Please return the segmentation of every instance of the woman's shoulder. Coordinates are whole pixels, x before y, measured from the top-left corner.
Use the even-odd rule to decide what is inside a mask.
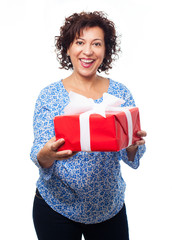
[[[42,89],[40,93],[44,94],[45,93],[51,93],[52,95],[52,92],[57,92],[61,87],[61,80],[54,82],[48,85]]]
[[[63,92],[63,88],[61,80],[60,80],[56,82],[54,82],[48,85],[41,90],[39,94],[39,99],[41,96],[42,100],[44,98],[48,98],[54,96],[56,96],[57,97],[59,93]]]
[[[47,104],[53,101],[57,101],[57,99],[61,97],[64,93],[63,90],[64,92],[63,86],[61,80],[60,81],[54,82],[48,85],[41,90],[38,96],[38,97],[37,101],[43,103],[41,104],[45,103]]]
[[[125,94],[123,93],[128,93],[129,91],[129,89],[122,83],[114,80],[110,78],[109,81],[110,79],[110,91],[115,92],[121,94],[119,93]]]
[[[123,83],[115,81],[111,79],[110,80],[110,84],[109,93],[116,96],[116,97],[121,98],[125,100],[125,106],[135,106],[135,103],[131,92],[130,91]]]

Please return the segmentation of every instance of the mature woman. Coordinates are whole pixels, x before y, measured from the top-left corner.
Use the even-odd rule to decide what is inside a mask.
[[[104,91],[126,101],[122,106],[134,106],[135,104],[132,96],[128,89],[122,84],[107,78],[102,77],[96,73],[103,71],[107,72],[111,67],[111,63],[118,55],[119,49],[115,27],[113,22],[108,20],[105,14],[101,12],[83,12],[79,14],[76,13],[65,19],[64,26],[61,27],[60,36],[56,38],[56,44],[57,56],[63,69],[72,69],[72,74],[68,77],[52,84],[42,90],[36,103],[34,118],[34,135],[35,137],[31,153],[31,158],[39,169],[40,176],[37,182],[37,188],[34,201],[33,214],[34,223],[38,239],[43,240],[81,240],[82,234],[86,240],[125,240],[129,239],[127,218],[124,201],[125,183],[121,175],[120,166],[120,160],[122,160],[131,167],[135,169],[139,167],[139,161],[145,151],[145,142],[142,137],[146,136],[146,132],[140,131],[137,133],[142,139],[129,147],[118,152],[81,152],[75,153],[70,150],[57,151],[60,146],[65,143],[65,139],[55,139],[54,133],[53,118],[58,115],[63,115],[65,106],[69,103],[69,92],[72,91],[92,99],[97,103],[101,103]]]

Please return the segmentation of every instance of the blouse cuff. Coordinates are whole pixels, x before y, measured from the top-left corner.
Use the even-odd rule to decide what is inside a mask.
[[[146,149],[145,145],[141,145],[140,147],[139,145],[135,156],[134,161],[129,161],[128,159],[127,150],[125,149],[121,150],[121,159],[127,164],[134,169],[137,169],[138,168],[140,164],[140,160],[144,153]]]
[[[39,169],[39,173],[41,178],[47,181],[50,179],[53,173],[54,167],[54,162],[53,165],[51,167],[47,168],[45,168],[41,167],[41,166],[38,161],[36,152],[34,155],[32,152],[31,157],[31,158],[34,163]]]
[[[39,169],[40,177],[41,177],[45,180],[48,181],[51,177],[53,173],[54,167],[54,162],[53,165],[51,167],[47,168],[42,168],[41,165]]]

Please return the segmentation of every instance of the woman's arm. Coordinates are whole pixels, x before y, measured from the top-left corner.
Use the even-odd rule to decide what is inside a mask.
[[[50,168],[53,164],[55,160],[60,160],[67,159],[71,157],[77,153],[74,153],[70,150],[57,151],[59,147],[63,144],[64,144],[65,140],[63,139],[58,139],[57,142],[55,137],[54,137],[50,139],[38,153],[37,155],[37,159],[41,167],[46,168]]]
[[[143,137],[146,137],[147,133],[146,132],[141,130],[142,131],[138,131],[137,134],[139,138],[140,136],[141,140],[137,141],[136,142],[136,143],[130,146],[126,149],[127,152],[128,160],[133,162],[138,149],[138,146],[144,145],[145,143],[145,139],[144,141]]]
[[[65,152],[61,151],[57,151],[58,147],[63,144],[64,140],[60,140],[56,141],[55,137],[53,117],[57,114],[58,116],[58,106],[57,97],[52,98],[54,90],[50,85],[41,91],[36,102],[33,121],[34,136],[34,140],[30,155],[31,159],[39,169],[40,176],[46,180],[49,180],[54,170],[54,164],[55,160],[60,160],[68,158],[73,156],[73,153],[70,151]],[[52,112],[52,108],[56,105],[57,112]]]
[[[145,140],[144,139],[140,139],[142,140],[138,141],[133,145],[125,149],[123,149],[117,153],[119,159],[123,160],[126,164],[135,169],[137,169],[139,166],[141,157],[142,157],[146,150],[145,144]],[[135,107],[135,102],[131,93],[123,84],[120,84],[119,88],[120,90],[119,98],[123,98],[125,101],[125,103],[121,106],[124,107]],[[141,138],[146,136],[146,132],[141,130],[137,133],[140,138],[141,136]]]

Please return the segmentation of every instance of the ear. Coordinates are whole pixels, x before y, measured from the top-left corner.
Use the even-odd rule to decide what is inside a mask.
[[[67,51],[67,56],[70,56],[69,52],[69,48]]]

